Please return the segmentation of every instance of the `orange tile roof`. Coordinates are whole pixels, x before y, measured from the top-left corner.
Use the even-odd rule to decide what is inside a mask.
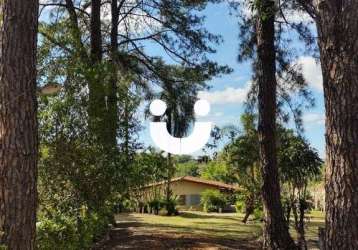
[[[232,185],[217,181],[207,180],[201,178],[190,176],[181,176],[183,177],[178,177],[171,179],[171,182],[185,181],[203,184],[216,187],[221,188],[232,190],[238,190],[238,186]],[[149,187],[161,185],[165,183],[165,181],[160,181],[162,182],[153,183],[146,186],[144,188]]]

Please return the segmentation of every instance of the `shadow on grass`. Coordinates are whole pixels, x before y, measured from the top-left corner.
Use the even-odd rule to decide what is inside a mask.
[[[147,249],[164,250],[177,249],[175,250],[184,249],[222,249],[231,250],[242,249],[249,250],[258,249],[259,245],[248,240],[239,240],[219,239],[207,238],[200,236],[181,235],[179,237],[173,234],[162,234],[158,233],[150,234],[140,234],[136,233],[129,236],[124,237],[120,236],[114,236],[103,249]]]
[[[231,246],[231,241],[235,244],[242,244],[239,242],[248,242],[254,246],[258,246],[257,239],[261,234],[262,226],[260,222],[251,222],[247,224],[242,223],[240,215],[213,214],[208,214],[192,212],[184,212],[177,216],[170,217],[164,216],[157,216],[145,214],[125,214],[118,217],[119,220],[123,220],[120,227],[137,232],[134,234],[145,235],[150,242],[150,235],[154,237],[163,237],[169,233],[173,238],[178,237],[185,239],[190,238],[191,241],[205,242],[217,243],[222,241],[229,242],[227,246]],[[318,227],[324,225],[324,221],[317,221],[316,219],[312,221],[307,221],[306,237],[309,249],[317,249],[318,235]],[[291,220],[291,233],[294,238],[297,237]],[[212,249],[231,249],[229,248],[209,248]],[[168,236],[167,241],[174,240]],[[235,249],[251,249],[249,248],[232,248]],[[205,248],[193,248],[196,249],[207,249]],[[185,249],[193,249],[191,248],[182,248]]]
[[[174,217],[159,216],[161,220],[148,222],[143,217],[139,217],[134,214],[127,214],[121,217],[126,219],[117,226],[122,227],[140,227],[170,229],[188,232],[198,231],[203,232],[207,232],[207,234],[215,236],[221,235],[232,234],[244,234],[245,236],[260,232],[261,228],[260,223],[253,222],[250,224],[245,224],[241,222],[240,218],[236,219],[231,217],[208,215],[197,214],[189,213],[184,213],[178,216]],[[167,217],[169,222],[173,218],[181,218],[188,219],[186,222],[191,224],[185,225],[180,225],[168,223],[163,223],[163,219],[166,219]],[[195,220],[191,221],[190,219],[202,219],[200,220]],[[151,217],[151,215],[143,215],[147,216]]]
[[[226,223],[224,219],[232,219],[227,217],[186,213],[180,215],[189,221],[184,222],[192,224],[187,225],[183,225],[164,223],[165,217],[159,217],[159,222],[154,220],[149,222],[144,219],[148,216],[151,220],[152,215],[123,214],[116,217],[120,221],[116,224],[117,228],[112,231],[111,238],[105,249],[166,249],[213,249],[259,249],[259,245],[257,241],[257,233],[260,229],[260,225],[248,226],[241,223],[241,225],[236,220]],[[216,219],[221,220],[218,222],[203,221],[189,220],[191,219]],[[172,219],[180,217],[168,217],[168,222]]]

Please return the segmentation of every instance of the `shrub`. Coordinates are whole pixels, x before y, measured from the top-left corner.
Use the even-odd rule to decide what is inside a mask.
[[[262,220],[264,218],[264,214],[262,208],[255,208],[254,211],[253,216],[254,214],[254,220]]]
[[[158,215],[160,210],[163,205],[163,201],[162,203],[161,200],[154,198],[156,199],[151,200],[153,201],[148,202],[148,205],[151,211],[154,211],[155,214]]]
[[[37,225],[37,249],[42,250],[58,249],[62,249],[75,250],[80,248],[79,243],[79,236],[77,232],[76,225],[76,220],[73,218],[60,215],[51,219],[47,218],[41,218]]]
[[[225,208],[223,207],[227,205],[227,200],[224,194],[217,190],[206,190],[202,193],[201,200],[201,204],[204,210],[204,211],[209,212],[219,211],[220,208]]]
[[[235,202],[235,208],[237,213],[241,213],[245,212],[245,203],[242,201],[239,200]]]
[[[177,215],[178,213],[177,208],[176,210],[177,203],[177,199],[175,198],[170,198],[168,202],[165,197],[160,199],[158,198],[154,198],[153,200],[149,201],[146,205],[150,211],[153,212],[153,210],[155,214],[158,215],[160,210],[163,209],[165,209],[167,213],[167,215]]]
[[[135,201],[130,199],[125,198],[123,199],[119,199],[115,205],[114,206],[114,212],[117,213],[128,212],[133,211],[136,207],[136,203]]]
[[[60,214],[51,217],[51,218],[40,216],[39,221],[37,224],[37,249],[42,250],[62,249],[71,250],[77,250],[90,249],[94,242],[102,238],[103,234],[107,229],[110,222],[110,217],[104,212],[99,213],[97,212],[86,212],[78,217]]]
[[[178,215],[178,212],[176,208],[177,204],[177,200],[175,198],[171,198],[168,200],[166,200],[163,202],[167,211],[167,215],[171,216],[172,215]]]
[[[105,232],[108,228],[108,224],[112,221],[110,221],[110,217],[105,213],[104,213],[93,212],[82,218],[82,229],[79,233],[80,236],[82,240],[82,246],[85,250],[86,249],[91,247],[93,243],[101,239]]]

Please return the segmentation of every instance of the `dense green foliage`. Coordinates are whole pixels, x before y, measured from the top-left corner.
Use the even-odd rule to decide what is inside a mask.
[[[179,177],[180,176],[191,176],[198,177],[200,173],[199,172],[199,165],[197,161],[193,160],[190,160],[192,161],[176,163],[176,171],[175,175]]]
[[[258,137],[255,120],[256,118],[254,115],[246,114],[241,117],[241,121],[243,126],[243,132],[239,134],[237,138],[233,139],[232,143],[228,144],[224,149],[223,157],[232,169],[232,173],[236,181],[241,188],[240,194],[238,196],[238,200],[243,202],[246,215],[244,222],[248,219],[248,216],[254,212],[256,208],[260,207],[261,201],[261,176],[259,166],[259,152]]]
[[[310,183],[320,178],[321,177],[323,162],[318,155],[317,151],[311,147],[307,141],[303,138],[294,134],[293,131],[287,130],[280,131],[280,149],[278,157],[280,168],[280,175],[283,185],[283,197],[285,209],[286,222],[289,223],[292,211],[294,222],[294,226],[299,236],[298,242],[302,249],[307,247],[305,236],[305,214],[312,209],[312,204],[309,190],[308,189]]]
[[[91,214],[83,215],[79,218],[67,216],[60,214],[55,215],[51,218],[46,217],[38,219],[40,220],[37,226],[37,248],[42,250],[59,249],[66,249],[73,250],[90,248],[95,240],[100,240],[103,236],[108,226],[108,217],[102,216],[92,212]]]
[[[203,178],[236,184],[240,187],[236,195],[236,201],[235,206],[238,212],[245,212],[244,223],[252,213],[255,218],[261,219],[262,213],[261,188],[262,188],[261,177],[261,170],[259,166],[259,141],[257,131],[256,116],[251,114],[245,114],[241,117],[242,131],[238,132],[236,128],[225,128],[221,130],[229,134],[230,141],[219,154],[216,159],[211,160],[205,164],[200,164],[197,168]],[[279,126],[278,164],[280,172],[280,177],[283,190],[283,197],[286,210],[286,217],[289,218],[292,210],[296,214],[295,217],[298,221],[299,213],[299,206],[304,205],[308,210],[309,194],[308,185],[313,181],[321,176],[322,172],[322,161],[319,157],[317,151],[300,135],[298,135],[292,130]]]
[[[201,195],[201,207],[202,205],[204,211],[209,212],[218,212],[225,207],[228,203],[227,198],[224,194],[217,190],[212,190],[208,189],[208,190],[203,191]]]

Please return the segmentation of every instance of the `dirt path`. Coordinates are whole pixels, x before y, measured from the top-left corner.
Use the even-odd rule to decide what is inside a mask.
[[[186,233],[171,231],[167,231],[167,232],[135,220],[135,219],[125,221],[117,222],[116,227],[110,232],[110,240],[100,249],[107,249],[111,250],[122,249],[129,249],[133,250],[137,249],[156,250],[182,250],[186,249],[195,250],[226,250],[240,249],[246,250],[260,249],[257,243],[254,239],[248,240],[236,240],[221,238],[204,237],[194,233]]]

